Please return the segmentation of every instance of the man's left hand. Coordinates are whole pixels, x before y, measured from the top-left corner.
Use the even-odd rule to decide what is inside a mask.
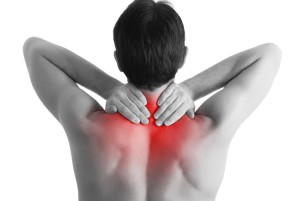
[[[192,95],[188,87],[181,83],[181,84],[172,83],[172,84],[167,87],[159,97],[158,102],[159,108],[154,115],[154,118],[158,120],[156,120],[156,125],[160,126],[164,123],[167,127],[168,126],[174,123],[184,115],[186,114],[192,119],[194,118],[194,114],[195,106],[193,100]]]

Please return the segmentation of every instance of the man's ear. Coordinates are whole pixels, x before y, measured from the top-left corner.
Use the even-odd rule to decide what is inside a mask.
[[[122,72],[123,72],[122,68],[119,64],[118,59],[117,51],[114,51],[114,57],[117,63],[118,69]]]
[[[178,69],[179,69],[184,65],[186,58],[186,57],[188,53],[188,48],[189,47],[185,46],[184,53],[183,61],[182,62]]]

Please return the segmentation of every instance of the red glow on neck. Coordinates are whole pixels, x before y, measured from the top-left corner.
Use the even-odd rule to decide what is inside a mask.
[[[158,98],[155,97],[155,96],[147,94],[145,94],[145,96],[147,100],[146,108],[147,108],[150,113],[149,123],[155,123],[154,114],[157,110],[160,107],[157,104]]]

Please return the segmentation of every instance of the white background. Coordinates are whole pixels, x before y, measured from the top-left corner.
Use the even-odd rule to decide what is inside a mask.
[[[221,1],[171,0],[175,9],[182,18],[186,32],[186,44],[189,48],[185,66],[179,71],[175,81],[180,82],[198,73],[230,55],[266,42],[272,42],[280,46],[283,54],[281,68],[268,95],[257,109],[240,128],[232,142],[229,153],[225,176],[216,201],[299,201],[300,169],[299,88],[300,68],[299,64],[300,34],[300,7],[296,0],[275,1],[257,0],[246,1],[232,0]],[[90,61],[109,74],[125,82],[125,76],[118,71],[113,55],[114,47],[112,31],[119,16],[131,1],[127,0],[97,1],[42,1],[38,0],[16,1],[1,1],[0,14],[0,57],[1,65],[0,90],[0,200],[7,201],[29,200],[34,201],[51,201],[56,200],[73,201],[77,200],[77,190],[72,167],[68,142],[63,129],[42,104],[31,86],[22,51],[24,41],[31,36],[37,36],[67,48]],[[87,91],[103,105],[105,101],[91,91]],[[196,106],[200,105],[207,97],[196,102]]]

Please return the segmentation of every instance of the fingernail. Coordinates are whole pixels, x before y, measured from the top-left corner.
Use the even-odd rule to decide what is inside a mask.
[[[158,117],[158,115],[156,114],[154,114],[154,118],[157,119]]]
[[[150,117],[150,113],[148,111],[147,116],[148,119]]]
[[[162,124],[161,122],[157,121],[156,120],[156,125],[159,126],[163,125]]]
[[[171,122],[167,121],[163,123],[167,126],[171,125],[170,124],[170,123]]]
[[[142,120],[143,125],[144,124],[148,124],[149,122],[147,118],[146,120]]]
[[[137,118],[136,120],[135,118],[134,123],[138,124],[140,122]]]

